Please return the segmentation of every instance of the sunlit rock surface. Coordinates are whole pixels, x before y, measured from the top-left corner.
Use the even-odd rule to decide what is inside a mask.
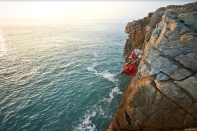
[[[124,31],[129,34],[129,38],[126,42],[124,50],[128,57],[135,47],[142,49],[144,45],[144,55],[138,67],[138,71],[135,77],[131,80],[130,84],[125,92],[112,122],[109,128],[109,131],[126,131],[145,130],[149,131],[162,130],[174,130],[192,131],[196,130],[197,124],[197,2],[179,6],[168,6],[164,8],[163,7],[158,9],[154,12],[148,14],[148,17],[128,23]],[[128,58],[124,61],[128,63]]]

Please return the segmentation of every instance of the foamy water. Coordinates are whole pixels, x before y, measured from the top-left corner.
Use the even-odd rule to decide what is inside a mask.
[[[89,46],[84,46],[77,48],[79,49],[88,48],[96,46],[94,45],[87,45]]]

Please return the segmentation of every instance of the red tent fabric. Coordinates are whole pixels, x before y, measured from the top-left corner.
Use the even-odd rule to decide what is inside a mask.
[[[131,56],[131,58],[136,59],[137,57],[138,56],[134,53],[132,53]]]
[[[133,65],[127,64],[129,65],[127,65],[122,69],[121,74],[126,74],[131,76],[135,76],[137,69],[137,67]]]

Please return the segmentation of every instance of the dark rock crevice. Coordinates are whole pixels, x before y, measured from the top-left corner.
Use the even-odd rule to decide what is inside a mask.
[[[188,95],[188,98],[189,96],[192,101],[192,103],[196,103],[197,101],[197,100],[195,100],[191,94],[189,93],[191,92],[189,92],[183,88],[182,88],[175,83],[180,89]]]
[[[194,116],[188,112],[187,111],[186,109],[185,109],[181,106],[175,102],[166,95],[161,91],[157,88],[156,88],[159,92],[167,98],[181,109],[185,111],[187,115],[188,114],[191,115],[193,118],[197,120],[197,117]],[[155,86],[157,87],[156,84],[155,82]],[[187,90],[186,93],[188,93]],[[191,98],[192,100],[194,99],[192,98]]]

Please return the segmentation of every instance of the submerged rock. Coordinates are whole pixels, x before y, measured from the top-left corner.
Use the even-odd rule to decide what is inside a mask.
[[[129,38],[126,43],[124,53],[130,54],[133,50],[133,49],[137,47],[144,50],[144,55],[138,67],[138,71],[135,77],[131,80],[130,84],[125,92],[112,122],[109,128],[109,131],[117,131],[130,130],[128,131],[143,130],[151,131],[160,130],[183,130],[188,131],[194,130],[197,126],[197,31],[197,2],[179,6],[170,6],[159,8],[155,12],[149,13],[147,17],[137,21],[129,22],[124,31],[129,34]],[[128,58],[124,61],[127,62]]]

